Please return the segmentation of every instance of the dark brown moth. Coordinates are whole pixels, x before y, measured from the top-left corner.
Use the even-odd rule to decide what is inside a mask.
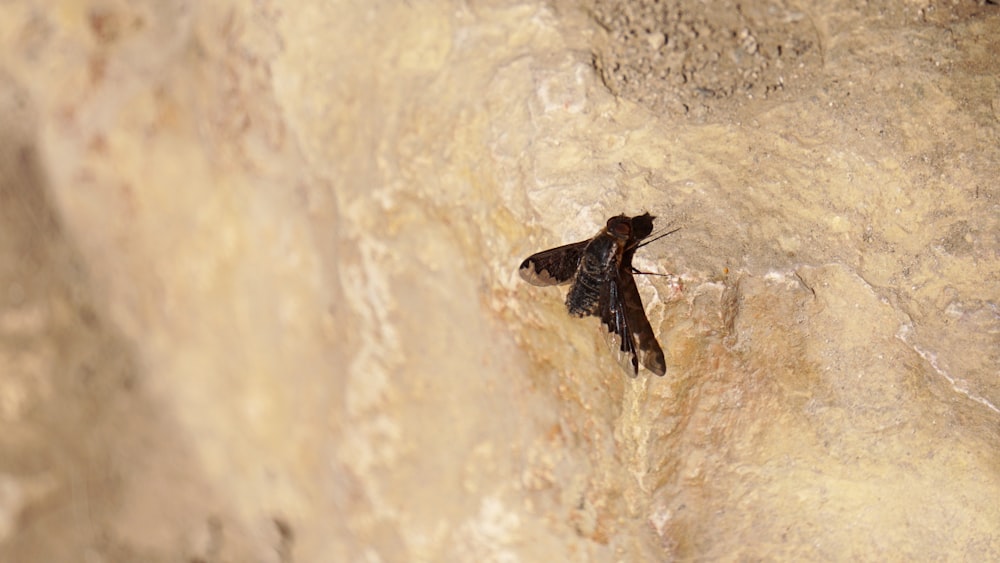
[[[633,275],[638,272],[632,265],[632,258],[638,248],[676,231],[671,231],[644,242],[652,233],[654,217],[647,213],[634,217],[621,215],[610,218],[605,227],[591,239],[558,247],[532,255],[521,263],[519,273],[524,280],[536,286],[545,286],[572,283],[565,301],[570,314],[578,317],[599,316],[606,332],[608,342],[618,361],[631,377],[637,377],[639,363],[657,375],[664,376],[666,369],[664,355],[645,313]]]

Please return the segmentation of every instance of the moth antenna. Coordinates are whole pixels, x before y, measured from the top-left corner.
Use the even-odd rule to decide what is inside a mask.
[[[667,236],[671,234],[675,233],[682,228],[679,227],[672,230],[662,234],[656,236],[652,238],[649,238],[634,247],[636,249],[640,248],[658,240]]]
[[[631,270],[633,274],[638,275],[651,275],[667,277],[670,275],[668,274],[641,271],[633,267],[632,266]]]

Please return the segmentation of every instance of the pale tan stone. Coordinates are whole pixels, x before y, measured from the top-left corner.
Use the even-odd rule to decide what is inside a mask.
[[[13,560],[60,560],[81,552],[93,561],[473,561],[737,559],[1000,559],[1000,210],[995,7],[873,10],[842,2],[802,5],[793,23],[815,41],[794,72],[766,75],[778,93],[743,92],[681,112],[674,100],[616,99],[592,65],[592,49],[608,45],[609,33],[567,2],[332,2],[20,1],[0,4],[0,192],[8,238],[0,242],[4,310],[46,311],[27,336],[45,341],[29,386],[8,382],[0,454],[12,491],[45,474],[46,492],[11,504],[0,554]],[[530,253],[591,236],[610,215],[645,211],[681,231],[638,251],[636,267],[673,276],[639,278],[649,317],[669,358],[666,377],[626,378],[604,346],[597,321],[567,316],[561,288],[532,288],[516,277],[517,266]],[[734,40],[746,57],[776,57],[769,35],[749,28]],[[18,342],[7,332],[0,343],[0,365],[11,365]],[[643,34],[636,45],[661,51],[672,46]]]

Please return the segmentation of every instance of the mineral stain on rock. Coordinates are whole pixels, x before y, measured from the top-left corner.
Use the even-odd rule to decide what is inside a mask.
[[[789,99],[804,88],[803,82],[817,75],[822,64],[822,49],[819,36],[807,13],[795,4],[784,2],[747,3],[730,0],[719,2],[666,2],[655,0],[593,0],[589,9],[594,19],[606,32],[606,37],[596,44],[594,63],[605,85],[616,94],[641,104],[656,113],[680,116],[705,117],[756,100]]]

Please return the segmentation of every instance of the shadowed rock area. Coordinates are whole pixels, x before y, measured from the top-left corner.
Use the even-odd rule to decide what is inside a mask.
[[[721,3],[594,0],[545,2],[91,1],[52,3],[17,0],[0,5],[0,561],[163,562],[772,560],[1000,559],[1000,183],[1000,7],[975,1],[884,4],[854,1]],[[627,378],[605,345],[598,320],[567,315],[564,288],[533,288],[517,277],[518,264],[533,252],[592,237],[611,215],[646,212],[679,232],[638,250],[635,268],[668,276],[636,276],[650,321],[667,357],[667,375]]]

